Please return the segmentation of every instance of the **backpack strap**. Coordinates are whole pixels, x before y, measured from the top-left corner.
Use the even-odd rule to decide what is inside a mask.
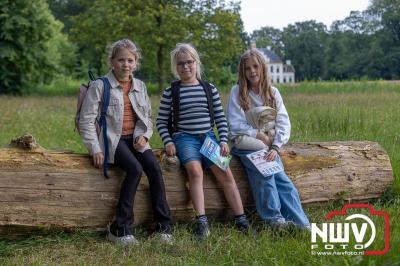
[[[110,100],[110,90],[111,86],[107,78],[106,77],[102,77],[98,79],[100,79],[103,81],[103,85],[104,91],[103,89],[102,102],[101,113],[99,122],[99,126],[103,129],[103,138],[105,150],[104,151],[103,173],[106,178],[109,178],[107,173],[108,165],[109,149],[107,137],[107,130],[106,115]]]
[[[173,81],[171,84],[172,107],[172,132],[177,132],[178,130],[179,115],[180,99],[180,80],[176,80],[178,81]]]
[[[89,79],[88,83],[86,87],[89,88],[91,82],[95,80],[96,80],[94,73],[90,70],[88,72]]]
[[[205,92],[207,99],[208,106],[210,117],[210,123],[212,129],[214,126],[214,114],[213,101],[212,92],[212,88],[211,84],[206,81],[202,80],[199,80],[199,81]]]
[[[90,81],[94,81],[95,79],[95,77],[92,71],[90,69],[88,72],[88,75],[90,79]]]

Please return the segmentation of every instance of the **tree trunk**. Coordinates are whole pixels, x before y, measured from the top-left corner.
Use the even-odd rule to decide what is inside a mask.
[[[158,47],[157,53],[157,57],[158,77],[158,88],[160,92],[162,92],[164,88],[165,77],[164,64],[164,50],[165,48],[163,43],[161,42],[162,43],[158,43],[157,47]],[[162,19],[161,15],[160,15],[156,17],[156,22],[159,29],[161,28],[162,24]]]
[[[10,225],[38,228],[46,227],[67,229],[102,230],[112,221],[118,199],[120,183],[125,174],[120,170],[110,166],[110,179],[105,179],[102,175],[102,170],[93,168],[90,156],[65,152],[48,151],[40,147],[31,150],[9,147],[0,149],[0,233],[7,231]],[[286,146],[282,156],[286,171],[298,189],[303,204],[320,203],[342,199],[348,201],[363,201],[380,196],[393,182],[393,176],[389,158],[385,152],[377,143],[364,141],[360,142],[296,143]],[[161,150],[153,150],[160,162],[165,180],[167,197],[172,213],[173,221],[190,221],[194,214],[188,190],[187,179],[183,168],[170,161]],[[231,218],[231,212],[224,198],[222,189],[206,170],[204,178],[204,187],[206,211],[209,216],[218,219]],[[152,217],[147,178],[143,176],[136,194],[134,207],[135,215],[135,224],[151,221]],[[245,173],[238,159],[233,157],[230,165],[240,191],[244,205],[247,210],[254,210],[254,205]]]
[[[165,74],[164,67],[164,48],[161,44],[158,48],[157,56],[158,68],[158,88],[160,92],[162,92],[164,88],[165,78],[164,79]]]

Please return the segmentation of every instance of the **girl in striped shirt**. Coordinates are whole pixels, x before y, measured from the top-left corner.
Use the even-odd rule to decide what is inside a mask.
[[[211,85],[212,91],[212,105],[214,116],[214,122],[210,118],[210,112],[205,90],[201,84],[201,63],[197,52],[194,47],[189,44],[177,44],[176,48],[171,52],[171,67],[174,74],[178,79],[179,93],[179,113],[177,126],[172,134],[168,129],[168,122],[173,104],[171,87],[165,89],[161,98],[159,111],[156,124],[159,133],[164,143],[167,155],[172,156],[177,155],[181,163],[188,173],[190,194],[196,214],[196,224],[195,235],[198,240],[203,240],[210,234],[205,210],[203,186],[203,168],[209,168],[223,188],[226,199],[235,214],[235,225],[241,231],[245,231],[248,227],[248,222],[244,212],[240,195],[237,186],[230,169],[223,171],[207,158],[200,154],[200,149],[207,136],[218,142],[212,128],[213,122],[216,124],[220,139],[219,143],[222,156],[227,156],[230,152],[227,143],[227,122],[223,111],[219,94],[216,88]]]

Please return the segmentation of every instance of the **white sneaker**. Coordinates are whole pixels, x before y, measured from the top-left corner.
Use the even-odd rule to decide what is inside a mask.
[[[274,229],[278,229],[279,230],[284,228],[287,227],[288,223],[287,222],[284,218],[281,218],[268,222],[270,226]]]
[[[108,240],[112,242],[117,245],[128,246],[137,246],[139,245],[139,241],[132,235],[127,235],[119,237],[115,236],[110,231],[107,236],[107,240]]]
[[[159,233],[158,236],[159,241],[161,244],[172,245],[174,244],[174,239],[172,235],[167,233]]]

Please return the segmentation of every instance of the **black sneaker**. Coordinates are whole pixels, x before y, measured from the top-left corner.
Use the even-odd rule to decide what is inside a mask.
[[[209,227],[207,222],[203,222],[197,221],[195,232],[196,239],[200,241],[204,240],[209,236],[210,232]]]
[[[248,222],[247,218],[243,218],[239,220],[235,220],[235,226],[238,231],[242,232],[246,232],[249,228],[249,220]]]

